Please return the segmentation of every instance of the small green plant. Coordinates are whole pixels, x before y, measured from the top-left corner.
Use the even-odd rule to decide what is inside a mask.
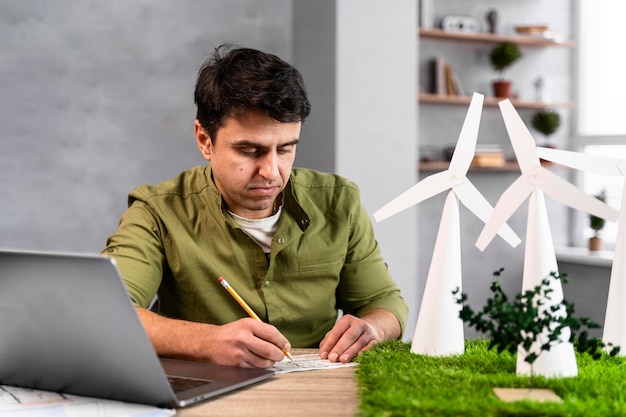
[[[559,279],[567,283],[567,276],[553,272],[538,285],[511,300],[503,290],[499,281],[494,281],[490,288],[493,295],[481,310],[476,312],[466,304],[468,295],[459,292],[458,287],[453,293],[457,298],[457,303],[461,305],[460,318],[478,331],[486,335],[489,340],[489,349],[496,348],[499,353],[506,351],[513,354],[521,347],[526,353],[524,360],[531,365],[531,382],[533,371],[532,365],[542,352],[549,351],[552,346],[562,342],[560,333],[569,326],[571,332],[570,340],[579,352],[586,352],[599,359],[605,346],[600,338],[589,338],[588,329],[600,327],[588,318],[573,318],[574,305],[565,301],[549,305],[553,291],[550,280]],[[536,342],[540,343],[539,353],[530,350]],[[620,347],[615,347],[609,352],[612,356],[617,355]],[[494,276],[499,277],[504,269],[494,272]]]
[[[542,134],[548,137],[557,131],[560,126],[561,121],[560,114],[554,110],[546,109],[542,109],[535,112],[531,120],[531,124],[533,128]]]
[[[594,236],[599,238],[599,232],[604,228],[606,221],[604,218],[599,217],[589,213],[589,224],[590,228],[594,231]],[[604,202],[606,201],[606,193],[604,190],[599,194],[594,197],[601,201]]]
[[[499,73],[499,78],[503,78],[504,70],[510,66],[520,58],[523,56],[519,48],[516,44],[509,42],[503,42],[498,44],[490,51],[489,57],[492,67]]]

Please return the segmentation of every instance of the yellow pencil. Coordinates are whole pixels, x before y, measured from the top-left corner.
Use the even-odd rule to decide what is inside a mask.
[[[229,293],[240,305],[248,314],[252,318],[259,321],[262,321],[254,311],[241,297],[230,285],[223,277],[219,277],[219,281],[221,284]],[[287,356],[292,362],[297,363],[292,356],[289,351],[284,351],[285,356]]]

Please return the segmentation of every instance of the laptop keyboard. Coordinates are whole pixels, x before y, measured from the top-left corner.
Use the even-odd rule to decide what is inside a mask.
[[[215,381],[209,380],[189,378],[182,377],[168,376],[168,380],[174,392],[177,393],[208,384],[212,383]]]

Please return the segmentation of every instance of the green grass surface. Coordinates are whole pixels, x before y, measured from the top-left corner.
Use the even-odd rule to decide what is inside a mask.
[[[515,355],[505,352],[498,354],[495,349],[487,350],[488,342],[484,340],[473,340],[466,343],[465,354],[448,357],[434,357],[410,353],[410,343],[398,341],[383,342],[359,356],[356,371],[360,402],[359,410],[361,416],[417,416],[421,417],[462,416],[498,417],[503,416],[550,416],[613,417],[626,416],[626,358],[605,356],[595,362],[589,354],[577,354],[578,376],[569,378],[547,378],[536,375],[533,379],[533,387],[551,389],[563,399],[563,403],[521,401],[509,403],[501,401],[493,392],[493,388],[530,387],[530,377],[517,377],[515,373]]]

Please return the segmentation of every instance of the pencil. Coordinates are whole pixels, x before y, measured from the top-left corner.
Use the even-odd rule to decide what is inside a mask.
[[[219,277],[219,281],[221,284],[228,292],[239,304],[248,314],[252,318],[258,321],[263,321],[259,317],[245,301],[230,285],[223,277]],[[284,351],[285,356],[289,358],[292,362],[297,363],[289,351]]]

